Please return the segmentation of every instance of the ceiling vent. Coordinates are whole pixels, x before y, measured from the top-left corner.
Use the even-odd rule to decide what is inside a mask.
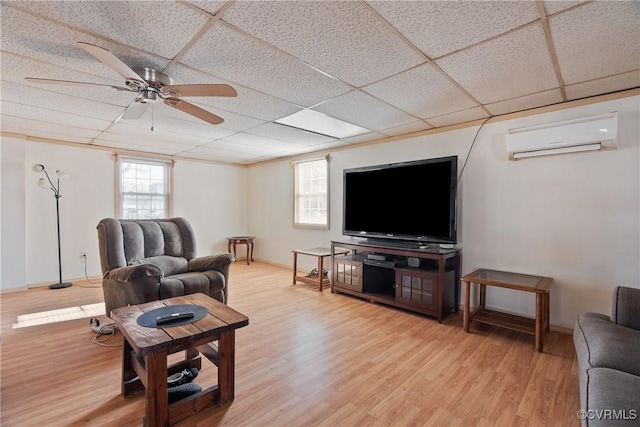
[[[570,153],[608,149],[614,149],[617,138],[618,118],[618,112],[549,124],[507,130],[507,146],[510,160],[515,160],[546,155]]]

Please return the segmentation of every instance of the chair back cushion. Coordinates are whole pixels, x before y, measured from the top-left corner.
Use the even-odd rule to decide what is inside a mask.
[[[131,220],[107,218],[100,221],[97,227],[102,271],[103,276],[110,270],[130,265],[146,263],[156,265],[161,268],[166,276],[186,272],[189,259],[195,258],[196,252],[195,237],[192,228],[184,218]]]

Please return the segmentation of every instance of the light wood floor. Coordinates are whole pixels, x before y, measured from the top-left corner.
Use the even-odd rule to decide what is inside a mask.
[[[209,409],[185,421],[180,426],[539,426],[578,426],[577,364],[571,336],[553,332],[547,335],[544,355],[534,351],[532,336],[472,323],[472,334],[463,333],[461,313],[449,315],[441,325],[433,319],[365,301],[300,284],[291,285],[291,270],[257,262],[248,266],[239,261],[231,267],[230,306],[250,317],[250,325],[236,332],[236,400],[224,410]],[[1,347],[1,423],[3,427],[82,425],[137,426],[142,424],[143,404],[141,395],[125,400],[120,394],[121,349],[93,345],[87,318],[14,330],[10,329],[16,315],[102,301],[102,289],[75,287],[60,290],[38,289],[1,295],[2,342]],[[215,384],[216,368],[204,359],[203,368],[196,381],[205,387]],[[120,344],[121,335],[108,343]]]

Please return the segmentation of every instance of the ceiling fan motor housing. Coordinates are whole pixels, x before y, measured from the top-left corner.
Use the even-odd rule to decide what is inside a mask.
[[[167,75],[154,69],[146,68],[134,68],[133,71],[137,73],[142,79],[148,83],[150,87],[153,87],[160,90],[162,86],[172,85],[172,79]]]

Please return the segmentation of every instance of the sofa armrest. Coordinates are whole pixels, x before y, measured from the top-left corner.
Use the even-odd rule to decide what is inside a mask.
[[[614,289],[612,313],[611,319],[614,323],[637,330],[640,330],[640,289],[619,286]]]
[[[220,254],[199,257],[189,260],[188,267],[188,271],[199,271],[216,270],[221,271],[227,278],[227,274],[224,274],[224,270],[228,271],[228,268],[233,259],[232,255],[228,253]]]

